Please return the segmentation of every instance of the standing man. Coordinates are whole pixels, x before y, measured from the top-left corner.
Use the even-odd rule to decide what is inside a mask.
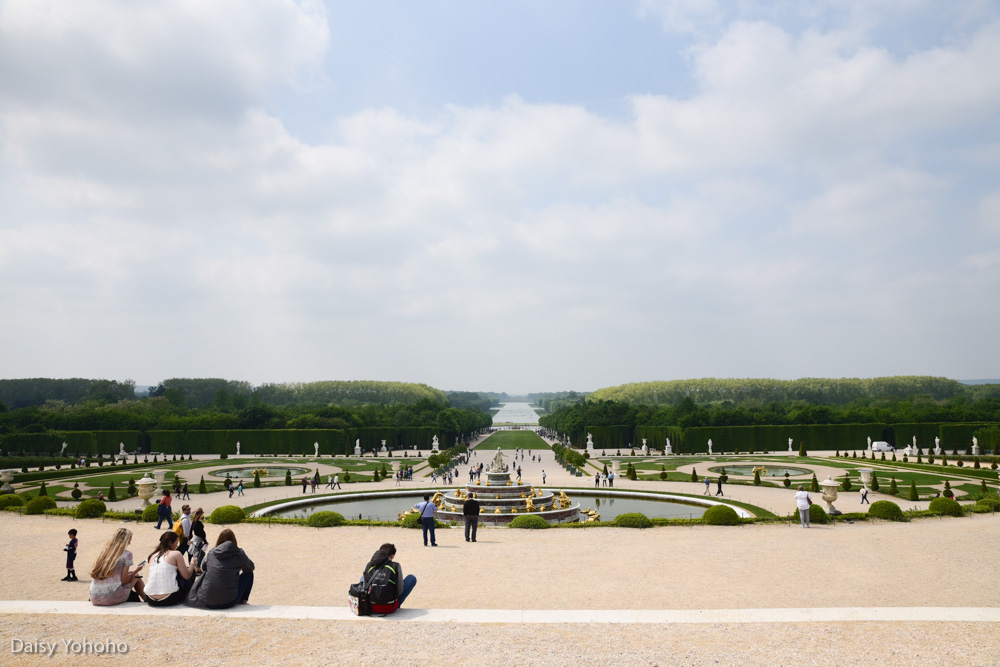
[[[425,493],[423,502],[417,504],[415,507],[419,512],[424,544],[425,548],[428,544],[428,531],[430,534],[430,545],[436,547],[435,524],[435,520],[436,506],[430,500],[430,494]]]
[[[476,542],[477,529],[480,511],[480,506],[477,500],[469,495],[463,504],[463,511],[465,527],[465,541]],[[471,532],[471,541],[470,538],[470,530]]]
[[[541,472],[543,486],[546,482],[546,474],[543,468]]]
[[[339,473],[338,473],[334,475],[333,480],[333,488],[336,489],[341,489],[341,486],[339,480]]]
[[[613,487],[615,476],[613,471],[610,471],[607,476],[608,484],[609,487]]]

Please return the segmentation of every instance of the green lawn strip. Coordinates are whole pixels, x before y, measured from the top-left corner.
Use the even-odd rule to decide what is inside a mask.
[[[997,472],[986,468],[975,469],[969,465],[965,465],[961,467],[949,464],[948,466],[921,464],[909,462],[874,461],[873,463],[899,469],[917,470],[947,476],[962,476],[979,479],[985,479],[989,482],[998,480]]]
[[[551,446],[533,431],[527,430],[516,430],[514,431],[499,431],[492,434],[477,445],[476,450],[494,450],[498,448],[505,450],[515,449],[536,450],[551,450]]]

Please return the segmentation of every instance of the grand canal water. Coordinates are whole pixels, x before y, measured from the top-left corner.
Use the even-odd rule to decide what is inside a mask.
[[[502,404],[500,409],[493,418],[493,424],[511,423],[518,424],[538,424],[538,415],[531,407],[529,403],[523,402],[509,402]]]

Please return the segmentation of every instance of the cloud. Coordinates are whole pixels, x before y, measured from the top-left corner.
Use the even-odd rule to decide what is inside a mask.
[[[369,377],[410,379],[463,389],[462,369],[478,369],[502,390],[519,369],[490,370],[489,352],[521,340],[539,345],[523,352],[527,365],[558,373],[596,355],[602,381],[569,374],[566,387],[618,382],[615,367],[644,375],[777,374],[785,350],[800,344],[790,324],[830,328],[818,344],[860,343],[857,322],[886,333],[921,309],[956,309],[984,294],[955,275],[956,265],[992,270],[993,248],[967,252],[969,239],[996,233],[997,194],[977,191],[978,217],[958,215],[972,165],[992,164],[979,148],[1000,107],[1000,23],[989,22],[950,41],[902,55],[847,30],[792,29],[757,10],[734,19],[723,3],[663,5],[676,29],[709,24],[686,54],[695,86],[691,94],[636,94],[626,118],[609,118],[575,105],[527,101],[510,91],[482,105],[442,105],[431,115],[394,107],[328,117],[328,139],[305,142],[267,103],[277,88],[292,96],[305,80],[321,76],[329,34],[321,5],[261,0],[250,5],[182,3],[160,6],[7,2],[0,5],[0,81],[0,154],[0,195],[9,214],[0,221],[0,280],[18,287],[0,298],[4,310],[22,314],[0,331],[0,345],[26,350],[22,374],[99,374],[102,355],[132,375],[220,375],[270,380]],[[812,368],[808,374],[860,373],[878,354],[863,352],[847,367]],[[901,360],[931,340],[923,332],[888,357]],[[664,344],[692,349],[691,361],[663,360]],[[50,367],[38,344],[63,346]],[[955,297],[936,286],[967,289],[969,296]]]

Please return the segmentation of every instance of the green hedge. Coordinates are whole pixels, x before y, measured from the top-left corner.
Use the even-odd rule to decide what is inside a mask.
[[[57,508],[56,501],[47,496],[38,496],[28,501],[24,507],[24,513],[29,515],[42,514],[45,510]]]
[[[24,505],[24,499],[20,496],[16,494],[5,494],[0,496],[0,510],[10,507],[19,507]]]
[[[345,521],[344,516],[338,512],[328,511],[315,512],[307,518],[306,525],[313,527],[332,527],[342,525]]]
[[[880,500],[871,504],[868,514],[874,517],[890,521],[906,521],[905,516],[901,509],[896,503],[886,500]]]
[[[522,515],[513,519],[509,525],[510,528],[521,529],[546,529],[550,527],[547,521],[541,517],[536,515]]]
[[[75,509],[75,517],[81,519],[102,517],[107,510],[105,503],[97,499],[89,499],[81,502]]]
[[[639,528],[649,528],[653,526],[653,522],[648,517],[641,513],[625,513],[617,516],[612,524],[620,527]]]
[[[246,517],[244,510],[238,506],[232,505],[225,505],[217,508],[209,515],[208,519],[210,523],[217,524],[232,524],[242,522]]]
[[[964,511],[960,504],[955,500],[944,497],[938,497],[931,501],[928,509],[933,513],[941,515],[960,517],[964,516]]]
[[[741,521],[739,516],[733,508],[725,505],[717,505],[706,510],[702,518],[703,522],[708,525],[739,525]]]
[[[793,438],[793,450],[797,451],[800,443],[804,443],[807,451],[826,450],[863,449],[867,447],[867,438],[871,437],[873,441],[882,439],[886,424],[836,424],[830,425],[746,426],[722,427],[696,427],[683,429],[683,451],[687,453],[707,453],[707,440],[713,439],[713,453],[741,451],[787,451],[789,438]]]

